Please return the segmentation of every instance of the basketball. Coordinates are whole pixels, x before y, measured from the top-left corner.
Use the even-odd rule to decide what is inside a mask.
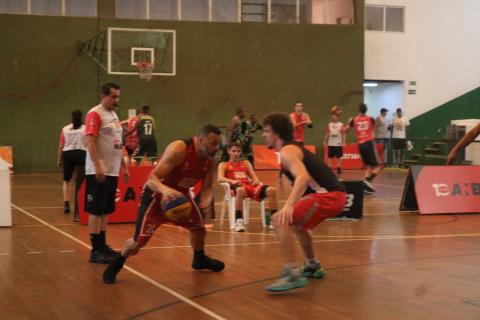
[[[336,114],[334,115],[340,116],[340,115],[342,112],[342,108],[339,106],[333,106],[331,109],[331,114]]]
[[[177,198],[166,203],[163,207],[163,211],[166,217],[173,222],[177,222],[185,219],[189,217],[192,207],[192,206],[188,198],[184,196]]]

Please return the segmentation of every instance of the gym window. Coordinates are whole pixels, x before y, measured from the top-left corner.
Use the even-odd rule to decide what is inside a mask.
[[[376,31],[399,32],[404,32],[404,7],[392,6],[367,5],[365,9],[365,29],[369,31]]]

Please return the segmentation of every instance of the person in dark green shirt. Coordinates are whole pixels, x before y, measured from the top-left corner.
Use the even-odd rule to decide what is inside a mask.
[[[155,136],[155,121],[153,117],[149,114],[150,108],[149,106],[143,106],[141,115],[137,125],[137,130],[139,142],[139,147],[138,156],[157,157],[157,142]]]
[[[241,123],[241,131],[242,153],[242,157],[246,159],[254,166],[253,145],[253,140],[256,132],[262,129],[262,126],[258,122],[258,118],[256,114],[251,114],[250,121],[245,121]]]

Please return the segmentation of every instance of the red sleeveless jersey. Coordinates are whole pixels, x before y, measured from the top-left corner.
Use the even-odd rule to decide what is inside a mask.
[[[303,124],[304,125],[299,125],[295,127],[294,128],[293,137],[293,141],[298,142],[304,142],[304,135],[305,125]],[[302,121],[303,119],[303,115],[298,115],[297,113],[293,112],[291,114],[295,120],[296,123],[298,123]]]
[[[188,194],[189,188],[195,185],[200,180],[204,179],[213,162],[210,158],[199,159],[199,158],[195,150],[196,138],[194,137],[183,141],[187,144],[187,152],[183,164],[177,167],[167,176],[162,179],[162,183],[176,190],[185,194]]]
[[[357,138],[357,143],[361,144],[374,139],[375,138],[374,133],[374,121],[372,117],[365,115],[357,115],[353,120],[353,125],[355,129],[355,134]]]
[[[230,161],[229,160],[226,164],[225,173],[225,177],[229,179],[236,180],[242,183],[242,184],[246,184],[250,183],[250,181],[248,177],[248,170],[244,162],[244,161],[241,160],[236,162]]]

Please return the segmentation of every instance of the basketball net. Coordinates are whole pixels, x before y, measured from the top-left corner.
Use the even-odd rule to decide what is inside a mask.
[[[153,63],[142,61],[141,61],[137,63],[137,65],[139,72],[139,76],[141,79],[145,79],[146,81],[150,81],[152,77],[152,73],[155,66],[155,64]]]

